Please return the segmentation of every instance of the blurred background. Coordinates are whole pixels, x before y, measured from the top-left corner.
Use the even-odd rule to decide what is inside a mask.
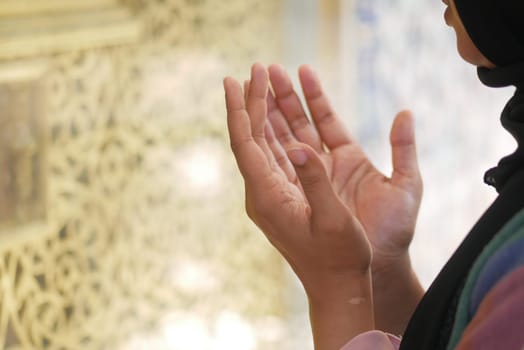
[[[244,215],[243,186],[229,150],[221,81],[226,74],[245,80],[252,62],[282,63],[294,77],[300,63],[308,63],[317,69],[336,109],[379,169],[391,173],[388,132],[396,111],[409,107],[416,116],[420,164],[425,183],[425,194],[412,250],[413,264],[424,285],[428,285],[478,217],[495,196],[495,191],[482,183],[483,173],[515,146],[497,119],[512,89],[488,90],[478,82],[474,68],[462,62],[456,53],[454,33],[443,22],[444,4],[436,0],[29,0],[1,0],[0,5],[0,346],[5,349],[140,349],[201,350],[312,349],[306,301],[300,285],[280,257]]]

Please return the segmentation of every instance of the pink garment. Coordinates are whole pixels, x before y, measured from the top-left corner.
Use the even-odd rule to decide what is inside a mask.
[[[366,332],[359,335],[354,338],[348,343],[339,350],[398,350],[400,345],[400,339],[390,334],[375,330]]]

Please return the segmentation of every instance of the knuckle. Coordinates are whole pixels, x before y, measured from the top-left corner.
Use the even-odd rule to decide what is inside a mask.
[[[322,180],[322,176],[320,174],[316,174],[312,173],[314,174],[309,174],[300,176],[299,179],[302,186],[305,192],[309,192],[314,191],[317,186]]]
[[[252,137],[247,137],[237,140],[231,140],[230,143],[230,147],[234,154],[235,153],[236,153],[241,149],[248,143],[253,141]]]
[[[282,131],[277,133],[276,132],[276,137],[279,142],[283,145],[286,145],[291,144],[294,142],[294,138],[292,134],[286,131]]]
[[[334,113],[332,111],[328,111],[318,117],[317,122],[319,124],[324,124],[324,125],[332,123],[336,120]]]
[[[310,127],[311,125],[309,121],[305,115],[297,115],[290,123],[290,125],[291,129],[295,131]]]
[[[288,157],[283,154],[277,154],[279,155],[275,155],[275,161],[278,165],[282,167],[286,165],[287,165],[288,161]]]
[[[421,191],[422,191],[424,186],[423,181],[421,176],[419,176],[421,175],[417,176],[415,183],[418,190]]]

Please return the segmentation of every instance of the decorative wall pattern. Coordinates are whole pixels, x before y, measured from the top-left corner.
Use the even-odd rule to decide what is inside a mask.
[[[44,107],[41,84],[36,80],[6,84],[0,84],[0,108],[1,112],[0,117],[0,169],[2,169],[2,175],[0,183],[0,226],[22,225],[27,222],[42,221],[45,217],[46,184],[44,179],[45,149],[45,120],[41,112]]]
[[[181,0],[158,1],[130,0],[124,4],[131,8],[145,29],[139,44],[67,53],[49,56],[49,70],[44,78],[47,149],[46,166],[24,173],[46,177],[45,223],[41,225],[2,226],[13,214],[3,210],[0,218],[0,348],[10,349],[258,349],[277,348],[284,336],[286,311],[285,274],[280,260],[243,214],[243,199],[238,176],[227,143],[221,82],[223,75],[247,72],[250,63],[256,59],[277,59],[279,50],[278,29],[280,2],[253,0],[204,1]],[[0,173],[0,184],[7,182],[15,168],[10,160]],[[15,103],[10,92],[0,89],[0,105]],[[10,205],[12,196],[0,191],[0,208]],[[4,132],[8,113],[0,108],[0,122]],[[41,145],[37,142],[30,145],[37,155]],[[4,155],[6,138],[2,138],[0,149]],[[33,106],[37,101],[31,99],[25,103]]]

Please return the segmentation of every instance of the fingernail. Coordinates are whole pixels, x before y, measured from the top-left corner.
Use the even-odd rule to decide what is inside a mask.
[[[305,165],[308,159],[307,153],[302,149],[292,149],[287,151],[288,156],[291,162],[296,166],[301,166]]]

